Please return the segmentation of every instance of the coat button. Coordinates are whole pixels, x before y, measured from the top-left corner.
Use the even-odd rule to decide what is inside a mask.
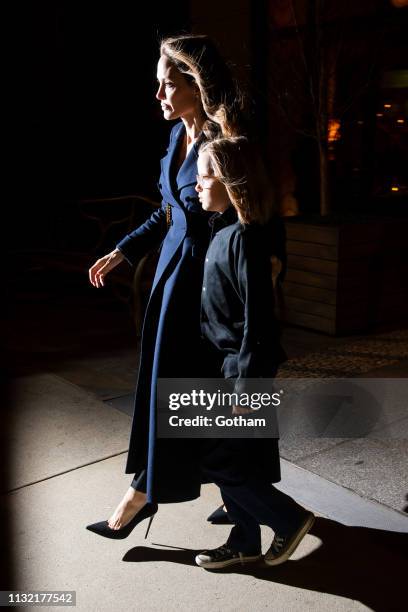
[[[204,293],[206,291],[206,287],[203,287],[202,290]]]
[[[209,260],[209,258],[206,258],[205,261],[208,262]]]

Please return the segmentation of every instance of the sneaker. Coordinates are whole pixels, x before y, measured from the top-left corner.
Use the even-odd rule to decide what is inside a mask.
[[[315,516],[311,512],[307,512],[306,516],[297,530],[287,536],[281,536],[276,533],[271,546],[265,555],[264,560],[266,564],[271,566],[280,564],[288,560],[295,550],[303,538],[311,528],[315,520]]]
[[[226,544],[212,550],[206,550],[198,554],[195,559],[198,566],[211,569],[223,568],[230,565],[242,563],[243,564],[258,561],[263,556],[260,554],[252,555],[245,553],[238,552],[231,550]]]

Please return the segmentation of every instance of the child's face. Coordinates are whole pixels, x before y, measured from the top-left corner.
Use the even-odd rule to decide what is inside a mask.
[[[223,212],[231,205],[226,188],[222,182],[215,176],[211,163],[210,157],[207,151],[199,154],[197,162],[198,173],[197,184],[195,188],[198,193],[199,200],[204,210],[218,212]]]

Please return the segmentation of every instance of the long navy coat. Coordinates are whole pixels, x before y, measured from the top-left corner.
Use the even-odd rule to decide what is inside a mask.
[[[145,223],[123,239],[117,246],[132,265],[151,248],[162,242],[161,251],[146,311],[142,335],[141,355],[128,457],[125,471],[136,475],[138,489],[147,492],[148,500],[162,503],[187,501],[200,495],[200,457],[206,441],[183,439],[165,439],[156,437],[156,383],[158,377],[210,377],[219,375],[219,369],[212,370],[200,329],[200,304],[204,259],[210,236],[209,213],[203,212],[195,190],[197,169],[198,143],[194,145],[178,171],[175,166],[178,150],[185,132],[184,124],[180,121],[172,129],[167,154],[162,158],[159,186],[162,196],[162,206]],[[172,223],[167,230],[165,208],[171,206]]]

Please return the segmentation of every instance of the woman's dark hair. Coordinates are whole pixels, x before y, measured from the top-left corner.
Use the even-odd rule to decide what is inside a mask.
[[[245,132],[244,119],[246,101],[235,80],[228,65],[221,56],[212,40],[207,35],[182,35],[161,40],[160,50],[161,54],[165,55],[188,80],[195,81],[200,91],[203,110],[208,118],[203,127],[203,131],[209,139],[219,136],[236,136]]]

